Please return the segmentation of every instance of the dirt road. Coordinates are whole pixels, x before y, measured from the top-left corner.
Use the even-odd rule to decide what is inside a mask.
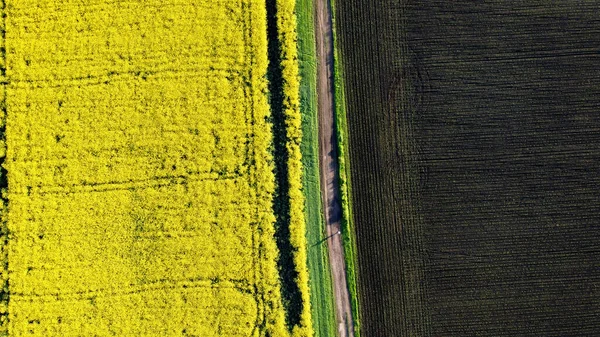
[[[317,57],[318,62],[317,75],[319,128],[319,142],[322,192],[327,231],[327,235],[331,237],[327,241],[333,281],[336,318],[339,337],[353,337],[354,335],[349,293],[347,285],[341,229],[341,208],[339,192],[337,142],[334,127],[334,106],[333,93],[334,89],[333,76],[333,50],[331,8],[329,0],[315,0]]]

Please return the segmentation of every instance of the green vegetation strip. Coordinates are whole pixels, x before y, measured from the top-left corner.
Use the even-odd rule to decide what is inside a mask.
[[[298,56],[300,67],[300,91],[303,139],[301,145],[303,172],[303,189],[306,197],[305,206],[305,215],[307,224],[308,254],[308,263],[310,282],[310,295],[312,318],[316,337],[335,336],[335,322],[333,300],[333,290],[326,246],[320,243],[325,233],[324,223],[322,213],[319,166],[318,129],[316,78],[316,54],[314,20],[314,0],[297,0],[296,7],[298,38]]]
[[[342,208],[342,224],[344,251],[347,275],[347,281],[351,299],[352,313],[354,321],[355,337],[360,337],[360,323],[358,290],[357,286],[358,274],[357,268],[358,264],[355,232],[353,223],[352,204],[351,196],[352,192],[350,176],[350,161],[348,149],[349,148],[348,129],[346,115],[343,69],[336,31],[336,9],[335,0],[330,0],[331,5],[333,28],[334,68],[334,83],[335,87],[334,95],[336,132],[338,144],[340,189]]]

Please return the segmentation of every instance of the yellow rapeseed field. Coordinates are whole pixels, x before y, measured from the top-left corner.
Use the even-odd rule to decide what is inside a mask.
[[[4,0],[3,12],[3,67],[1,96],[6,126],[6,155],[4,166],[8,173],[8,210],[1,213],[8,226],[8,271],[2,272],[2,283],[8,281],[10,300],[0,308],[5,333],[14,336],[288,336],[276,263],[278,254],[274,239],[272,200],[274,184],[266,75],[267,63],[265,0]],[[290,134],[291,168],[292,238],[305,306],[301,326],[293,335],[312,335],[309,311],[304,228],[300,187],[299,128],[297,65],[283,64],[286,71]],[[287,1],[288,28],[293,30],[293,1]],[[295,32],[290,32],[285,48],[295,48]],[[295,62],[295,51],[283,61]]]

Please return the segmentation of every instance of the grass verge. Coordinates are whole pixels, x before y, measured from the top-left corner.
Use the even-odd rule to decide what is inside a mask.
[[[348,287],[350,293],[355,336],[360,337],[360,321],[358,291],[357,283],[358,281],[358,264],[357,257],[356,238],[353,221],[352,206],[352,202],[351,198],[352,192],[350,176],[350,161],[348,149],[349,145],[346,112],[345,88],[339,43],[336,32],[336,11],[335,0],[330,0],[332,16],[333,28],[334,68],[334,95],[336,132],[337,136],[339,156],[339,174],[342,209],[342,225],[344,252],[346,266]]]
[[[314,24],[314,0],[296,0],[296,6],[298,41],[298,55],[300,67],[300,92],[303,136],[301,146],[303,170],[303,189],[306,197],[305,204],[305,214],[307,225],[308,257],[308,263],[310,282],[310,298],[314,332],[317,337],[335,336],[335,323],[332,280],[329,266],[328,253],[325,245],[315,244],[321,241],[325,234],[325,226],[322,214],[322,202],[320,184],[318,135],[317,96],[315,29]]]

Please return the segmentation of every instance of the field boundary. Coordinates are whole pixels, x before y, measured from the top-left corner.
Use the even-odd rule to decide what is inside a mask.
[[[342,230],[345,235],[343,235],[344,255],[346,266],[347,279],[354,322],[354,332],[356,337],[360,337],[360,317],[358,291],[358,260],[356,242],[356,234],[353,222],[352,203],[351,197],[352,193],[350,169],[349,146],[349,142],[346,110],[345,89],[339,40],[337,36],[336,21],[336,0],[329,0],[332,14],[333,44],[334,53],[333,58],[334,88],[334,98],[335,128],[338,144],[340,193],[341,197],[342,211]]]
[[[309,282],[307,227],[305,208],[306,202],[303,179],[304,167],[302,157],[303,126],[301,109],[300,84],[300,73],[298,57],[298,25],[296,13],[297,0],[266,0],[268,46],[270,63],[268,72],[273,131],[273,148],[275,155],[275,173],[277,182],[274,203],[276,218],[276,238],[280,253],[278,264],[281,279],[287,329],[292,336],[313,336]]]
[[[303,189],[305,196],[305,214],[307,227],[306,231],[308,247],[308,261],[311,310],[314,334],[319,337],[335,336],[335,322],[332,279],[326,246],[319,244],[325,236],[326,230],[323,215],[323,209],[321,193],[318,137],[317,82],[315,29],[314,0],[296,0],[296,7],[298,42],[298,57],[300,76],[300,99],[302,118],[302,131],[303,135],[301,145],[303,168]]]

